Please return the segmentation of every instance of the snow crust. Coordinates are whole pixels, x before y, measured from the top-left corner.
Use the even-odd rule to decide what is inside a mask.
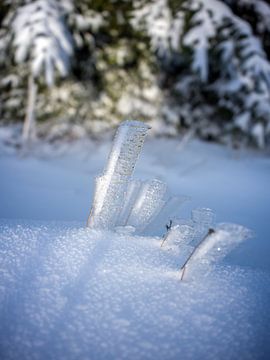
[[[0,302],[1,316],[1,353],[4,359],[106,359],[110,358],[125,359],[218,359],[259,359],[269,354],[265,339],[269,330],[269,316],[267,301],[270,290],[270,279],[267,274],[228,266],[214,267],[210,274],[199,276],[190,281],[180,281],[179,262],[173,251],[161,249],[159,238],[148,238],[88,229],[81,223],[64,223],[19,221],[2,221],[0,226],[1,292]]]

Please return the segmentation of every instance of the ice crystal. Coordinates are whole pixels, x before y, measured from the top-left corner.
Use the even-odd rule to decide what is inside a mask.
[[[165,202],[164,198],[167,188],[166,184],[156,179],[144,182],[146,183],[142,183],[141,189],[138,195],[136,202],[133,207],[130,216],[128,220],[128,224],[133,226],[138,229],[143,230],[148,224],[155,215],[158,214]]]
[[[125,121],[120,126],[115,136],[112,148],[103,175],[96,178],[96,183],[94,199],[92,209],[88,221],[88,226],[95,228],[113,229],[117,226],[132,226],[138,231],[142,231],[154,218],[159,213],[166,203],[166,197],[167,185],[156,179],[148,180],[143,182],[135,180],[131,178],[137,160],[144,142],[147,131],[150,127],[143,122],[135,121]]]
[[[139,121],[126,121],[121,124],[116,134],[104,174],[96,179],[96,186],[93,205],[90,216],[89,215],[88,225],[92,227],[105,228],[112,228],[116,225],[124,203],[127,192],[129,182],[142,147],[149,126]]]
[[[192,210],[190,220],[178,219],[179,206],[188,198],[184,197],[167,197],[167,184],[157,179],[152,179],[144,181],[132,179],[133,171],[144,141],[149,126],[139,121],[127,121],[121,124],[116,134],[110,154],[103,175],[96,178],[96,185],[92,209],[88,221],[88,226],[92,228],[114,230],[120,235],[127,235],[133,233],[141,233],[145,236],[155,234],[159,236],[167,229],[161,240],[161,248],[165,251],[170,251],[177,256],[182,279],[187,276],[187,269],[205,271],[207,266],[217,262],[227,255],[231,250],[250,235],[249,231],[240,225],[228,224],[221,224],[214,226],[215,213],[209,208],[199,208]]]

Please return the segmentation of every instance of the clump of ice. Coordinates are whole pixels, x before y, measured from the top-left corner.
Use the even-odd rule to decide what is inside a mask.
[[[82,224],[29,222],[2,222],[0,224],[0,262],[1,266],[0,289],[0,320],[1,358],[6,359],[154,359],[240,359],[264,359],[269,355],[266,339],[269,329],[269,318],[268,303],[270,284],[269,275],[226,265],[213,266],[210,273],[199,272],[191,281],[180,281],[180,261],[177,252],[161,249],[161,238],[135,236],[118,232],[110,232],[85,228]],[[222,226],[217,228],[226,232],[229,228]],[[243,230],[233,228],[235,234]]]
[[[195,241],[200,239],[208,230],[210,228],[214,226],[214,223],[215,215],[212,209],[208,208],[198,208],[193,210],[192,209],[191,218],[194,225],[195,237]]]
[[[184,201],[179,197],[167,197],[167,184],[157,179],[138,181],[132,179],[133,171],[149,128],[146,124],[138,121],[125,121],[119,127],[114,138],[112,148],[103,175],[96,178],[96,185],[92,209],[88,221],[88,227],[95,229],[106,229],[112,231],[116,231],[120,234],[130,234],[131,230],[138,234],[150,234],[157,222],[165,227],[167,231],[162,240],[161,246],[166,245],[180,253],[182,262],[181,273],[182,280],[187,268],[194,268],[202,263],[208,263],[212,256],[212,262],[217,261],[232,248],[237,245],[240,239],[244,239],[243,233],[236,226],[224,229],[213,230],[215,216],[212,210],[208,208],[199,208],[192,210],[191,219],[187,221],[179,220],[175,222],[174,215],[179,205]],[[217,248],[219,252],[217,256],[213,250]]]
[[[96,178],[96,185],[93,203],[88,222],[88,227],[99,229],[107,229],[114,230],[116,226],[133,226],[138,233],[142,232],[155,218],[162,210],[172,208],[173,202],[166,202],[166,196],[167,188],[166,184],[157,179],[153,179],[146,181],[137,181],[132,179],[132,174],[145,139],[146,134],[150,127],[142,122],[129,120],[122,123],[117,130],[112,147],[103,175]]]
[[[124,121],[119,127],[116,133],[113,144],[103,175],[96,179],[96,186],[92,209],[88,221],[88,226],[95,228],[113,229],[119,221],[119,216],[121,216],[121,211],[126,201],[126,197],[128,193],[128,188],[135,165],[143,144],[147,131],[150,127],[143,122],[135,121]]]
[[[168,221],[171,222],[174,217],[178,214],[179,208],[186,199],[173,196],[168,198],[167,191],[167,185],[163,182],[157,179],[152,179],[145,181],[133,180],[132,175],[149,127],[145,123],[138,121],[125,121],[119,127],[116,133],[105,169],[102,175],[96,178],[96,183],[93,204],[88,220],[88,226],[97,229],[105,229],[113,231],[120,226],[132,226],[137,234],[141,233],[153,235],[158,233],[160,236],[160,226],[165,227]],[[207,208],[192,210],[192,219],[194,230],[193,242],[199,241],[213,223],[214,215],[212,210]]]
[[[166,193],[167,188],[166,184],[158,180],[154,179],[149,181],[144,182],[141,187],[136,200],[134,204],[129,217],[126,223],[132,225],[140,231],[142,231],[149,223],[154,216],[159,213],[165,202],[163,199]]]

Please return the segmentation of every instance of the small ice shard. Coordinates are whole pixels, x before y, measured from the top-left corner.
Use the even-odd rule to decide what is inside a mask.
[[[200,271],[207,268],[207,266],[220,261],[231,251],[243,241],[252,236],[252,232],[246,228],[240,225],[234,224],[224,224],[226,223],[217,225],[215,230],[210,228],[207,233],[202,239],[200,243],[194,247],[192,251],[186,260],[181,267],[181,280],[186,276],[187,270],[196,270],[196,269]]]
[[[214,213],[212,209],[208,208],[199,208],[192,210],[191,216],[194,223],[200,230],[207,229],[207,230],[213,225],[214,219]]]
[[[142,183],[138,180],[131,180],[128,185],[125,197],[124,204],[123,204],[121,212],[118,219],[118,224],[121,225],[126,225],[131,212],[138,195]]]
[[[108,229],[112,228],[116,225],[118,217],[120,211],[124,200],[124,196],[127,186],[127,182],[122,178],[116,179],[115,177],[111,182],[106,175],[96,178],[96,193],[101,195],[101,197],[95,196],[92,209],[89,218],[88,222],[88,226],[98,228]],[[108,183],[111,185],[108,187]]]
[[[158,215],[152,220],[144,231],[145,233],[153,235],[160,235],[164,232],[166,224],[170,222],[168,221],[174,220],[177,215],[178,217],[179,211],[180,206],[188,200],[189,200],[189,197],[185,196],[171,196],[165,203]]]
[[[136,201],[132,209],[129,217],[126,224],[133,226],[140,231],[144,229],[149,223],[159,212],[163,206],[165,202],[164,197],[166,193],[167,189],[166,184],[159,180],[153,179],[143,183],[140,190]]]
[[[177,256],[178,261],[184,262],[191,252],[192,252],[193,248],[190,243],[193,238],[194,234],[194,227],[187,223],[185,225],[184,223],[180,225],[178,224],[173,226],[168,230],[167,234],[163,238],[163,242],[162,240],[161,247],[165,250],[169,250],[175,252]]]
[[[93,204],[87,225],[91,227],[108,229],[113,228],[116,224],[124,202],[128,184],[134,169],[137,159],[139,155],[147,132],[150,127],[143,122],[135,121],[124,121],[119,127],[115,136],[112,148],[103,175],[97,178]]]
[[[177,224],[171,227],[168,231],[163,237],[162,246],[166,245],[167,246],[176,245],[180,247],[184,245],[186,245],[190,243],[193,238],[194,234],[194,227],[187,223]]]
[[[183,245],[188,245],[191,241],[193,239],[194,233],[194,228],[188,224],[182,224],[180,225],[176,225],[171,227],[171,228],[168,232],[164,237],[164,244],[169,245],[176,245],[180,247]]]
[[[212,209],[208,208],[198,208],[191,211],[191,217],[195,231],[194,236],[194,244],[198,243],[205,234],[207,234],[208,230],[214,226],[214,223],[215,215]]]

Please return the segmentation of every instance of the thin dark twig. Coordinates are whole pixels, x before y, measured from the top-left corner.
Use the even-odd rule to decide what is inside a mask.
[[[169,232],[168,232],[164,235],[163,240],[161,244],[161,248],[167,239],[169,235]]]
[[[211,228],[210,227],[207,233],[202,239],[194,248],[182,266],[181,265],[180,271],[182,272],[181,275],[181,281],[183,280],[187,265],[190,260],[196,252],[203,242],[204,243],[214,232],[215,234],[215,230]]]
[[[169,224],[166,224],[167,233],[171,228],[172,226],[172,220],[170,220]]]
[[[162,247],[164,243],[167,239],[169,235],[170,231],[172,227],[172,220],[170,220],[169,225],[167,223],[166,226],[167,232],[166,233],[163,237],[163,242],[162,240],[161,247]]]

